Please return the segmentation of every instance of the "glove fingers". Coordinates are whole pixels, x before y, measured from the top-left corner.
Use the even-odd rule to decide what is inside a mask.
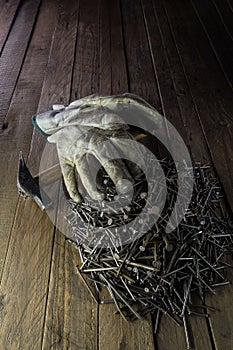
[[[75,171],[74,167],[64,161],[63,160],[62,162],[60,158],[60,162],[61,169],[63,176],[66,188],[68,192],[70,197],[76,202],[78,202],[82,201],[82,199],[77,189],[76,177],[75,176]]]
[[[119,142],[118,140],[114,140],[117,144],[117,146],[122,153],[122,154],[126,154],[126,159],[128,159],[132,162],[136,164],[140,167],[143,168],[145,165],[145,161],[144,161],[146,153],[147,150],[142,146],[140,148],[140,144],[137,142],[132,140],[133,144],[130,144],[130,148],[128,149],[127,150],[124,142],[121,142],[120,138],[119,140]]]
[[[104,198],[104,194],[98,191],[96,185],[96,177],[99,167],[97,169],[97,164],[95,160],[94,162],[94,157],[90,154],[86,154],[83,158],[76,161],[76,167],[83,185],[85,189],[92,199],[97,200],[103,200]]]
[[[106,141],[101,143],[93,150],[93,154],[104,168],[116,187],[117,192],[126,192],[131,190],[134,182],[124,162],[121,158],[124,158],[122,153],[118,146],[119,139],[112,138]]]
[[[119,192],[124,192],[130,191],[134,182],[132,178],[127,170],[123,161],[118,159],[108,160],[106,160],[103,156],[103,159],[101,155],[98,155],[99,159],[105,170],[113,182],[116,187],[118,193]],[[124,181],[127,180],[129,181]]]
[[[126,159],[126,163],[131,175],[134,179],[138,179],[139,178],[143,175],[143,171],[141,170],[145,168],[144,156],[143,153],[144,148],[139,146],[138,142],[134,141],[133,148],[132,150],[132,146],[131,144],[129,148],[127,148],[125,143],[125,139],[118,138],[114,138],[111,140],[113,144],[118,150],[119,154],[121,154],[121,157]]]
[[[133,179],[130,172],[129,171],[125,161],[119,158],[119,159],[114,160],[115,165],[120,169],[123,175],[123,177],[121,178],[127,179],[132,182],[133,182]]]
[[[135,180],[139,179],[143,176],[143,172],[141,168],[136,164],[132,162],[130,162],[126,160],[126,163],[127,167],[129,170],[132,176]]]

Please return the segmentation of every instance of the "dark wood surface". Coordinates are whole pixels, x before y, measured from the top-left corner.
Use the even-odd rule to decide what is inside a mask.
[[[183,329],[166,316],[162,317],[157,336],[153,337],[153,322],[149,315],[142,321],[127,323],[117,315],[113,315],[115,308],[111,305],[100,305],[96,304],[77,275],[78,253],[31,199],[18,198],[16,182],[18,151],[23,151],[32,174],[38,173],[41,156],[46,142],[45,138],[33,130],[30,117],[35,113],[45,111],[53,103],[64,103],[93,93],[116,94],[129,91],[138,94],[149,102],[171,121],[183,137],[195,161],[211,164],[213,170],[220,178],[229,206],[233,209],[233,153],[232,146],[233,96],[232,92],[233,70],[233,27],[232,4],[227,0],[180,0],[176,1],[166,0],[70,0],[65,2],[60,0],[36,0],[8,1],[0,0],[0,207],[0,349],[9,350],[13,349],[28,350],[34,349],[131,350],[139,349],[182,350],[186,348]],[[209,296],[205,302],[219,311],[212,312],[209,319],[197,317],[190,318],[195,350],[231,350],[233,346],[233,286],[216,290],[216,296]],[[233,272],[229,269],[229,277],[233,282]],[[100,299],[108,298],[103,291]]]

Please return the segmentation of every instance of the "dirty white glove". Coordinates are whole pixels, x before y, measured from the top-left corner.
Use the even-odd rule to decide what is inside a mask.
[[[80,194],[82,185],[93,199],[104,199],[104,194],[100,192],[96,186],[96,169],[102,166],[115,184],[118,191],[125,192],[129,189],[129,182],[123,180],[127,179],[133,184],[135,178],[141,175],[141,169],[135,165],[137,161],[142,155],[135,141],[135,146],[130,158],[131,160],[135,160],[135,164],[127,162],[127,165],[122,159],[127,153],[126,145],[128,140],[133,140],[132,136],[129,134],[127,125],[117,111],[117,102],[127,102],[147,105],[146,102],[130,94],[126,94],[119,96],[97,96],[93,95],[73,102],[67,106],[61,105],[53,105],[51,110],[39,115],[33,117],[33,123],[39,131],[48,136],[48,142],[57,144],[58,155],[65,184],[70,197],[77,202],[81,201],[82,197]]]

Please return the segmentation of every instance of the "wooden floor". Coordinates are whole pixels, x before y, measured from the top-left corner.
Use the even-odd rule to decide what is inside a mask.
[[[33,174],[37,173],[45,141],[44,137],[33,131],[31,116],[37,112],[46,111],[51,103],[64,103],[97,92],[108,94],[115,94],[129,91],[140,95],[154,106],[174,124],[189,147],[194,160],[204,163],[210,163],[221,179],[229,204],[233,209],[233,152],[232,148],[233,96],[232,92],[233,74],[233,19],[231,2],[227,0],[65,0],[0,0],[0,215],[0,350],[74,349],[85,350],[135,350],[139,349],[182,350],[186,348],[184,330],[163,315],[157,336],[153,338],[153,326],[150,318],[132,323],[127,323],[118,316],[113,314],[114,307],[107,305],[96,305],[75,273],[78,257],[77,252],[54,227],[46,215],[30,199],[24,200],[17,196],[16,181],[18,151],[22,150],[27,159],[27,163]],[[210,312],[211,318],[192,317],[191,325],[196,350],[233,350],[233,285],[216,290],[217,296],[207,296],[206,303],[218,309]],[[229,269],[229,278],[233,279],[233,272]]]

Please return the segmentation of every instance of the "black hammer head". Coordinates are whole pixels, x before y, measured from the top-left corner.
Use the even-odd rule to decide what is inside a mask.
[[[24,160],[23,154],[20,150],[19,157],[18,171],[17,180],[17,187],[20,195],[21,195],[26,198],[26,197],[30,197],[34,199],[34,200],[43,211],[45,209],[45,205],[43,203],[41,196],[40,189],[38,181],[34,178],[33,178],[28,169]]]

